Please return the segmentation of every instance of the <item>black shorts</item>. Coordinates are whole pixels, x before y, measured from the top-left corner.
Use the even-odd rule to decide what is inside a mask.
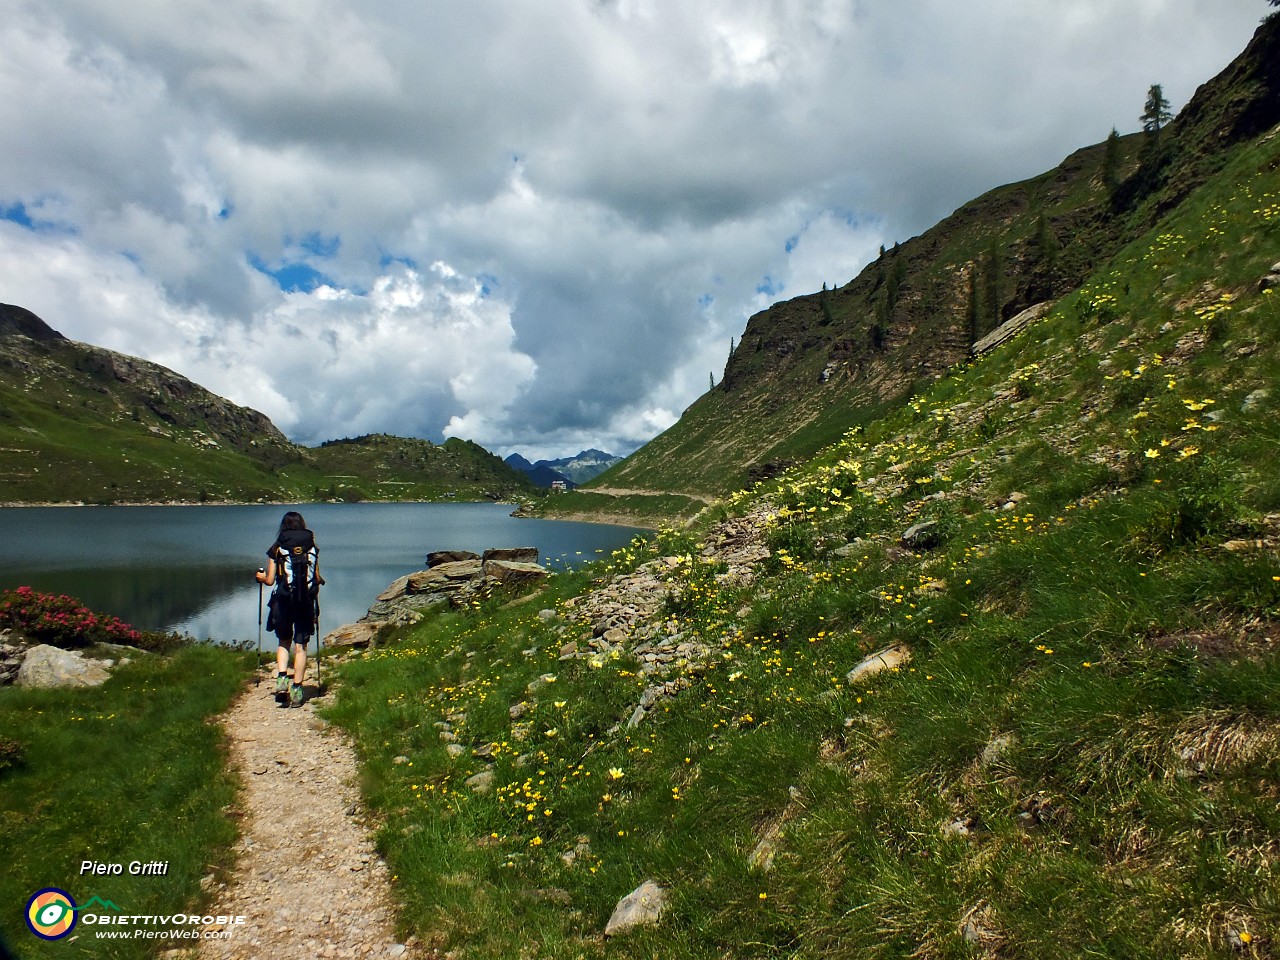
[[[296,604],[286,597],[278,594],[273,594],[270,603],[271,611],[268,622],[268,629],[275,632],[281,646],[287,646],[293,643],[307,644],[314,632],[314,603],[308,602]]]

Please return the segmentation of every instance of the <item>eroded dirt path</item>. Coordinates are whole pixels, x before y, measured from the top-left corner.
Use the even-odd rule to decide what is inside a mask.
[[[235,771],[243,784],[243,825],[232,882],[214,891],[213,915],[246,917],[227,940],[203,940],[199,954],[202,960],[254,960],[265,958],[409,958],[424,956],[411,939],[407,944],[396,941],[388,872],[362,823],[355,754],[344,735],[316,715],[312,699],[319,691],[308,686],[308,700],[301,708],[280,708],[273,695],[274,681],[265,677],[258,686],[250,685],[223,718]]]

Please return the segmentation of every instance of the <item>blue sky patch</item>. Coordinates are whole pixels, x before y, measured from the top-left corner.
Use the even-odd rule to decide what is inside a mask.
[[[35,216],[24,201],[16,201],[10,204],[4,204],[0,201],[0,220],[11,222],[33,231],[50,231],[73,235],[78,233],[76,228],[68,224],[60,224],[54,220],[40,219],[37,206]]]
[[[404,255],[400,255],[384,252],[380,255],[379,264],[380,268],[385,269],[395,264],[400,264],[414,271],[418,271],[419,267],[418,262],[411,257]]]
[[[11,205],[0,208],[0,219],[11,221],[29,229],[35,229],[35,224],[26,209],[25,203],[18,202]]]
[[[298,292],[310,293],[319,287],[327,285],[337,288],[337,284],[331,278],[305,263],[295,263],[285,264],[273,270],[259,256],[251,254],[247,260],[253,268],[275,280],[282,291],[287,293]]]
[[[316,231],[302,237],[298,242],[301,249],[315,256],[326,259],[334,257],[339,251],[341,244],[340,236],[325,236]]]
[[[777,282],[769,275],[764,275],[756,288],[756,293],[771,297],[775,297],[779,295],[784,288],[785,284]]]
[[[476,279],[480,286],[481,296],[486,297],[490,296],[495,288],[500,287],[500,281],[498,277],[492,274],[482,273],[477,275]]]

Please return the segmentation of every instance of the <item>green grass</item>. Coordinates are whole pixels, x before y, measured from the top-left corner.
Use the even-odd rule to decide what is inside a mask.
[[[225,761],[221,731],[213,721],[245,681],[249,655],[196,644],[167,655],[146,655],[116,669],[108,683],[93,689],[28,690],[9,687],[0,690],[0,743],[8,763],[0,762],[0,924],[9,947],[23,957],[79,956],[125,958],[154,956],[159,940],[97,942],[85,925],[77,926],[75,941],[44,942],[29,933],[24,918],[24,906],[35,892],[48,886],[65,890],[81,904],[96,895],[133,914],[170,914],[196,910],[207,903],[199,885],[204,876],[227,869],[237,828],[228,812],[235,804],[235,789]],[[130,876],[126,870],[132,862],[166,861],[170,865],[164,877]],[[81,876],[83,860],[124,864],[121,876]]]
[[[646,528],[655,528],[677,517],[693,517],[707,506],[706,501],[690,496],[663,493],[614,495],[595,492],[589,489],[580,489],[546,497],[529,511],[529,515],[561,519],[583,517],[596,522],[611,522]]]

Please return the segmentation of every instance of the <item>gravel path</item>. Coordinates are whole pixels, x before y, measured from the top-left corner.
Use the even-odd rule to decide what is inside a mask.
[[[357,766],[353,750],[343,735],[315,714],[311,698],[318,690],[307,686],[308,700],[301,708],[283,709],[275,701],[273,679],[265,679],[242,694],[223,718],[235,770],[243,785],[243,827],[232,881],[216,890],[211,914],[246,917],[227,940],[202,940],[199,956],[204,960],[256,960],[266,958],[421,958],[426,954],[413,943],[399,943],[394,937],[394,909],[388,873],[359,817],[362,809],[356,784]]]

